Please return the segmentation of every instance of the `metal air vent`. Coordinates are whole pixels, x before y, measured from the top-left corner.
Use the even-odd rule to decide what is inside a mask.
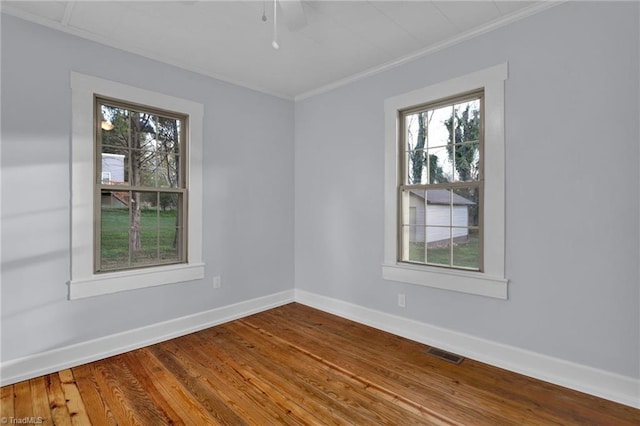
[[[456,364],[460,364],[464,359],[464,357],[451,353],[435,347],[429,347],[426,352],[431,355],[446,361]]]

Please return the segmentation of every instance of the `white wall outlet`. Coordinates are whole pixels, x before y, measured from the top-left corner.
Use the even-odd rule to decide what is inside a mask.
[[[213,279],[213,288],[216,289],[220,288],[221,286],[221,276],[214,276]]]
[[[398,306],[403,308],[406,307],[406,298],[405,294],[400,293],[399,295],[398,293]]]

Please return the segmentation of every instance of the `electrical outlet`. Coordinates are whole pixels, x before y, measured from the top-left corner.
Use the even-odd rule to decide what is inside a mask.
[[[399,295],[398,293],[398,306],[403,308],[406,307],[406,298],[405,294],[400,293]]]
[[[213,288],[216,289],[220,288],[221,286],[221,277],[219,276],[214,276],[213,279]]]

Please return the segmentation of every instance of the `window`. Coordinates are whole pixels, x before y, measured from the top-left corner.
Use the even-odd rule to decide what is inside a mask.
[[[387,99],[385,103],[385,249],[382,272],[385,279],[499,298],[507,299],[507,280],[504,275],[504,82],[507,77],[507,65],[503,64]]]
[[[95,216],[95,273],[186,262],[185,216],[188,194],[186,183],[186,165],[184,161],[188,118],[181,114],[155,110],[151,107],[129,105],[124,102],[95,97],[96,152],[101,153],[96,162],[97,179],[94,192],[96,201]]]
[[[203,106],[190,101],[72,72],[71,77],[73,118],[72,123],[72,216],[71,279],[69,285],[69,297],[73,299],[204,278],[202,258],[202,138]]]
[[[398,184],[399,209],[399,240],[398,261],[478,271],[482,270],[482,191],[483,187],[482,170],[482,149],[483,133],[482,118],[483,90],[400,112],[399,153],[399,169],[403,179]]]

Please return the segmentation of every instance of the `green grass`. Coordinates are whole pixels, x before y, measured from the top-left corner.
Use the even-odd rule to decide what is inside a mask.
[[[141,221],[140,234],[142,246],[141,250],[131,253],[131,260],[129,254],[129,236],[130,220],[128,208],[124,207],[120,208],[116,207],[111,208],[103,206],[101,213],[101,263],[102,269],[113,269],[127,267],[141,266],[152,263],[178,261],[178,250],[173,247],[176,230],[176,211],[157,211],[153,209],[141,210]]]
[[[471,235],[466,243],[455,243],[453,249],[453,266],[456,267],[479,269],[479,237]],[[427,264],[441,265],[450,266],[451,253],[450,246],[442,247],[427,247]],[[409,260],[414,262],[425,263],[425,247],[424,243],[410,243],[409,248]]]

